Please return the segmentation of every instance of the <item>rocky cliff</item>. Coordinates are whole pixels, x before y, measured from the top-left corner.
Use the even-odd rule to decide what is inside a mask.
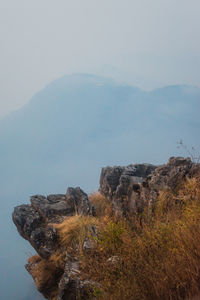
[[[89,299],[88,291],[94,286],[98,286],[98,282],[94,282],[85,278],[81,272],[79,264],[79,254],[78,250],[72,255],[69,249],[62,245],[56,225],[59,224],[73,216],[91,217],[95,219],[95,207],[92,206],[86,193],[85,193],[78,187],[67,189],[66,195],[62,194],[50,195],[46,197],[41,195],[35,195],[30,198],[30,204],[26,204],[15,207],[12,217],[15,224],[20,235],[29,242],[36,251],[38,255],[27,263],[26,268],[33,278],[39,291],[48,299],[64,300],[67,299]],[[200,173],[200,165],[193,163],[189,158],[171,157],[166,165],[156,166],[149,164],[135,164],[124,167],[118,166],[102,168],[100,179],[100,193],[106,197],[111,204],[113,213],[118,219],[122,216],[131,217],[142,212],[146,208],[155,205],[160,191],[164,189],[169,189],[176,191],[187,177],[192,177]],[[98,232],[95,226],[88,225],[87,230],[90,234],[90,238],[87,237],[83,242],[81,251],[93,251],[93,243]],[[56,255],[58,251],[62,252],[64,265],[59,264],[53,268],[51,262],[51,257]],[[44,264],[50,276],[44,280],[40,280],[40,274],[35,271],[40,264]]]
[[[111,201],[116,214],[132,215],[135,213],[141,213],[146,205],[148,206],[154,203],[157,198],[160,191],[164,189],[170,189],[174,191],[177,190],[186,178],[186,177],[190,178],[199,172],[199,164],[192,163],[191,158],[171,157],[166,164],[159,166],[155,166],[148,164],[137,164],[124,167],[117,166],[113,167],[107,167],[102,169],[100,179],[100,192]]]

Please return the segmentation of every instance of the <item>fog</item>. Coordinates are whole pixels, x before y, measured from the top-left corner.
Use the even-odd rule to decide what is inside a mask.
[[[104,0],[100,1],[94,0],[33,0],[0,0],[0,18],[1,22],[0,33],[1,46],[0,51],[0,81],[1,85],[0,96],[0,117],[21,106],[25,103],[37,92],[51,81],[63,75],[80,72],[97,74],[114,78],[119,81],[128,83],[146,89],[151,89],[172,84],[186,84],[200,86],[200,43],[199,39],[200,25],[199,17],[200,5],[199,0],[163,0]]]
[[[189,155],[184,149],[177,149],[177,141],[182,139],[189,149],[194,145],[199,150],[200,70],[200,21],[199,17],[200,5],[199,0],[151,0],[57,0],[0,0],[0,150],[0,198],[1,202],[0,219],[0,265],[3,276],[0,282],[2,299],[11,300],[35,300],[41,298],[24,267],[27,257],[34,253],[28,243],[21,238],[12,222],[11,217],[14,206],[29,202],[29,195],[36,194],[65,193],[67,186],[81,186],[87,193],[98,189],[99,175],[102,167],[108,165],[125,165],[131,163],[147,162],[157,164],[164,163],[172,155]]]

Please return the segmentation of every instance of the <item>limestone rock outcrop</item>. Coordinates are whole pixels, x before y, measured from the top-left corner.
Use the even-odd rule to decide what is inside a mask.
[[[137,164],[124,167],[118,166],[102,168],[100,179],[100,186],[99,191],[112,202],[113,209],[116,215],[121,215],[119,214],[127,215],[127,214],[131,215],[142,212],[145,206],[148,206],[153,203],[161,190],[169,188],[172,190],[176,190],[186,177],[191,177],[200,172],[200,165],[192,162],[190,158],[175,157],[171,157],[166,164],[160,166],[156,166],[148,164]]]
[[[14,211],[12,215],[13,220],[20,234],[23,238],[27,239],[40,256],[44,258],[48,258],[56,251],[56,247],[57,235],[55,229],[50,223],[60,223],[68,216],[72,216],[76,213],[80,215],[88,215],[93,213],[93,209],[89,202],[88,197],[79,187],[74,188],[68,188],[66,195],[62,194],[50,195],[46,197],[41,195],[30,196],[31,205],[22,205],[15,207]]]
[[[50,279],[44,282],[39,280],[37,275],[34,271],[41,262],[42,260],[46,260],[47,262],[51,255],[55,253],[60,246],[57,232],[52,223],[61,223],[66,218],[76,214],[81,215],[91,215],[94,213],[94,209],[90,203],[87,194],[82,191],[79,187],[67,189],[66,195],[61,194],[50,195],[46,197],[41,195],[30,196],[30,200],[31,204],[22,205],[15,207],[12,216],[12,218],[21,236],[29,242],[39,255],[34,261],[30,261],[26,266],[26,268],[33,278],[39,291],[43,294],[45,298],[50,299],[56,285],[59,286],[58,300],[71,299],[72,300],[78,299],[79,292],[84,290],[85,284],[79,277],[78,265],[78,261],[74,261],[69,257],[66,261],[65,269],[59,268],[53,270]],[[51,273],[51,263],[48,263],[49,267]]]

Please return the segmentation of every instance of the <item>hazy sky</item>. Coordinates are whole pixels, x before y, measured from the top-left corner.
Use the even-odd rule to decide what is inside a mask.
[[[78,72],[93,73],[111,77],[146,89],[150,89],[170,84],[190,84],[200,86],[200,0],[195,0],[0,0],[0,117],[25,103],[39,90],[53,80],[63,75]]]

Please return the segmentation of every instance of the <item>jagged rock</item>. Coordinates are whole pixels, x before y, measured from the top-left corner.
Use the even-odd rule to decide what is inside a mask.
[[[174,191],[176,189],[178,184],[179,184],[183,181],[182,180],[186,178],[186,176],[191,177],[192,170],[194,170],[195,164],[193,163],[192,162],[190,158],[175,157],[171,157],[168,161],[168,163],[162,166],[158,167],[149,179],[148,184],[148,186],[152,189],[156,190],[160,190],[166,188],[170,188]]]
[[[67,189],[66,198],[67,203],[68,203],[74,207],[74,211],[80,215],[86,215],[93,214],[93,210],[91,205],[90,204],[87,194],[82,191],[79,187],[75,187],[77,188],[69,188]]]
[[[61,194],[57,194],[59,195],[51,195],[47,196],[47,198],[41,195],[39,195],[31,196],[31,205],[39,212],[42,217],[48,221],[55,221],[59,220],[59,216],[70,216],[74,215],[75,211],[75,208],[74,203],[70,202],[72,201],[67,201],[66,196]]]
[[[16,226],[18,230],[18,231],[22,237],[28,240],[30,237],[32,232],[41,225],[43,221],[43,217],[30,205],[21,205],[16,207],[15,206],[12,216],[13,221]]]
[[[87,251],[87,252],[91,251],[95,248],[98,234],[97,233],[97,228],[95,226],[91,226],[91,224],[88,229],[89,229],[90,235],[90,237],[87,237],[83,244],[83,251]]]
[[[145,178],[153,172],[156,168],[156,166],[149,164],[136,164],[134,165],[130,165],[126,167],[122,167],[118,166],[102,168],[101,174],[100,177],[100,189],[99,189],[102,194],[110,199],[111,199],[116,196],[124,196],[128,195],[130,186],[134,184],[137,184],[143,182]]]
[[[174,190],[177,189],[179,184],[187,177],[193,176],[200,171],[200,165],[193,163],[190,158],[175,157],[171,157],[166,165],[156,166],[146,164],[142,165],[130,165],[127,167],[107,167],[102,169],[100,180],[100,187],[99,191],[112,202],[113,208],[116,215],[125,214],[133,215],[135,213],[141,213],[146,205],[147,206],[154,202],[158,195],[160,190],[167,188]]]
[[[66,195],[60,194],[50,195],[46,197],[42,195],[35,195],[30,197],[31,205],[22,205],[15,207],[14,211],[12,215],[13,220],[19,232],[22,237],[28,240],[33,247],[41,257],[46,258],[50,257],[56,250],[58,246],[57,235],[55,228],[50,224],[57,221],[57,223],[62,222],[65,217],[72,216],[76,213],[83,215],[92,214],[92,209],[87,194],[82,191],[79,187],[76,188],[68,188]]]
[[[51,225],[45,224],[45,220],[35,208],[29,205],[22,205],[15,208],[12,217],[15,224],[19,232],[22,237],[28,240],[33,247],[38,253],[41,257],[48,258],[55,250],[55,246],[57,238],[56,231]]]
[[[44,227],[39,227],[35,229],[37,230],[32,231],[31,235],[29,240],[31,244],[41,257],[45,258],[49,258],[56,250],[57,239],[57,235],[56,231],[54,227],[50,225],[48,225]]]
[[[149,164],[136,164],[134,165],[130,165],[126,167],[115,166],[113,167],[107,167],[102,169],[100,177],[100,186],[99,191],[112,202],[113,208],[116,215],[126,214],[127,210],[131,208],[129,204],[130,201],[127,202],[127,198],[128,200],[134,190],[137,194],[139,192],[140,186],[145,180],[157,167],[153,165]]]
[[[67,257],[66,264],[64,270],[64,272],[60,280],[59,285],[59,293],[57,299],[58,300],[68,300],[89,299],[93,299],[91,298],[92,292],[94,287],[100,287],[100,285],[94,281],[81,279],[81,273],[79,269],[79,264],[78,260],[71,260],[67,253]]]
[[[42,195],[35,195],[30,197],[31,205],[22,205],[15,207],[12,216],[14,222],[20,234],[23,238],[27,239],[39,255],[38,259],[29,262],[26,266],[26,268],[33,278],[39,291],[48,299],[51,299],[53,293],[59,286],[58,300],[62,300],[66,299],[70,300],[79,298],[80,293],[86,293],[86,285],[88,288],[88,282],[81,281],[80,276],[80,272],[78,269],[78,261],[73,260],[68,256],[64,270],[59,268],[54,268],[51,270],[52,263],[47,259],[56,251],[59,246],[59,241],[56,230],[51,224],[54,222],[58,223],[62,222],[64,218],[75,215],[76,213],[82,215],[90,215],[94,213],[94,209],[90,203],[87,195],[78,187],[76,188],[68,188],[66,194],[67,195],[60,194],[50,195],[46,197]],[[46,266],[49,270],[48,276],[41,281],[36,271],[39,267],[40,263],[46,261]],[[96,230],[92,225],[89,229],[92,235],[96,235]],[[85,245],[85,249],[89,245],[87,240]]]
[[[65,266],[64,272],[59,284],[59,292],[57,300],[75,300],[79,299],[80,293],[80,275],[79,266],[77,261],[67,261],[66,265]]]

